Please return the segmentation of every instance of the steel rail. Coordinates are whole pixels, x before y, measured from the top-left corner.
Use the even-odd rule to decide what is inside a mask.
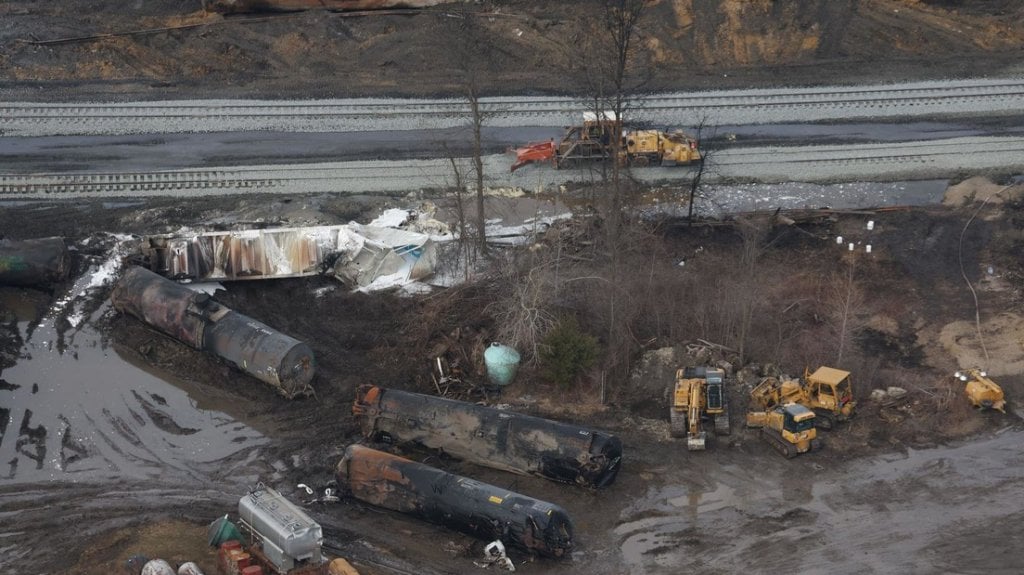
[[[446,159],[430,160],[365,161],[318,164],[298,164],[186,169],[154,172],[99,172],[0,174],[0,199],[83,196],[88,197],[122,197],[133,194],[153,196],[267,193],[296,193],[335,191],[343,193],[379,193],[448,187],[452,178],[450,161]],[[1024,138],[996,137],[942,141],[824,146],[803,146],[724,149],[712,152],[709,162],[712,168],[729,173],[733,177],[747,169],[756,174],[758,167],[770,166],[774,172],[785,172],[790,165],[794,173],[804,173],[807,166],[827,167],[844,166],[857,167],[863,174],[863,166],[930,164],[936,172],[954,172],[973,161],[988,161],[997,154],[1021,159],[1016,165],[1024,164]],[[533,174],[507,174],[508,157],[497,155],[487,157],[486,177],[488,185],[501,186],[519,185],[528,186],[542,178],[546,183],[579,179],[587,170],[555,170],[547,166],[536,166]],[[692,171],[683,168],[645,168],[632,172],[642,179],[686,180]]]

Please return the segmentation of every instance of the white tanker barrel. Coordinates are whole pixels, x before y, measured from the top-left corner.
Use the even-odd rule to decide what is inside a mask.
[[[288,398],[311,392],[310,382],[315,374],[315,359],[312,351],[306,344],[273,329],[264,324],[221,305],[206,294],[198,293],[141,267],[134,267],[126,271],[113,290],[111,300],[115,308],[196,349],[210,351],[250,375],[273,386],[283,395]]]
[[[260,541],[260,552],[272,563],[279,572],[288,572],[299,565],[320,566],[325,562],[321,550],[323,539],[322,528],[303,510],[292,503],[274,489],[261,485],[239,500],[238,511],[243,527],[253,533]]]
[[[70,256],[64,240],[58,237],[16,241],[12,240],[0,240],[0,285],[44,287],[65,280],[70,270]]]

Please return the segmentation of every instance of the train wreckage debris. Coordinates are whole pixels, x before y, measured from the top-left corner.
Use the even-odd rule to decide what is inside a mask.
[[[495,540],[546,556],[562,557],[572,550],[574,529],[571,520],[561,507],[468,478],[452,474],[433,467],[359,445],[350,445],[336,467],[338,483],[348,495],[368,503],[407,514],[490,541]]]
[[[381,280],[407,282],[422,279],[432,274],[436,258],[435,246],[429,235],[406,230],[352,223],[343,225],[184,233],[148,236],[142,240],[140,264],[155,272],[174,280],[215,281],[253,280],[310,276],[327,273],[348,284],[364,289]]]
[[[140,267],[131,267],[120,279],[111,294],[111,301],[118,311],[134,316],[150,326],[195,349],[210,352],[232,364],[242,371],[273,386],[279,393],[288,398],[311,393],[310,383],[315,373],[314,355],[308,345],[217,303],[208,294],[198,293]]]
[[[58,237],[14,241],[5,239],[0,240],[0,285],[31,287],[44,287],[66,280],[70,269],[70,259],[69,252],[63,239]]]
[[[622,445],[618,437],[598,430],[460,401],[368,385],[358,388],[353,412],[359,419],[364,435],[370,439],[418,445],[484,466],[521,474],[531,474],[557,481],[599,488],[610,485],[615,479],[621,463]]]

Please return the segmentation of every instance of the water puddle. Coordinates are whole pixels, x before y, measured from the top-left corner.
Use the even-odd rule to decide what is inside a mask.
[[[988,523],[1011,524],[1024,514],[1024,453],[1019,448],[1024,432],[1014,427],[993,435],[957,445],[880,456],[846,463],[811,458],[750,463],[742,469],[712,463],[697,471],[701,484],[690,485],[690,477],[652,488],[624,511],[615,530],[623,560],[632,573],[667,573],[714,567],[716,571],[741,572],[756,564],[760,569],[805,572],[822,565],[843,565],[842,573],[885,572],[948,572],[948,564],[934,550],[963,549],[966,541],[980,551],[987,544],[999,546],[985,527]]]
[[[115,272],[117,255],[78,279],[64,297],[58,298],[47,315],[36,323],[35,309],[6,294],[3,304],[14,311],[23,334],[29,333],[17,364],[0,374],[0,483],[21,483],[45,481],[100,481],[108,479],[176,477],[203,479],[203,467],[263,446],[268,440],[259,432],[218,409],[227,402],[207,399],[190,383],[138,366],[120,356],[91,326],[102,315],[110,312],[108,302],[89,314],[82,307],[90,291]],[[55,326],[61,316],[74,327],[61,335]]]

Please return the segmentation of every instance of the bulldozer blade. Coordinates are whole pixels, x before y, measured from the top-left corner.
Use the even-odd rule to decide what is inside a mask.
[[[517,169],[529,163],[539,161],[549,161],[553,160],[555,153],[555,145],[553,141],[547,141],[545,142],[537,142],[528,144],[515,150],[516,156],[516,160],[511,167],[510,172],[514,172]]]

